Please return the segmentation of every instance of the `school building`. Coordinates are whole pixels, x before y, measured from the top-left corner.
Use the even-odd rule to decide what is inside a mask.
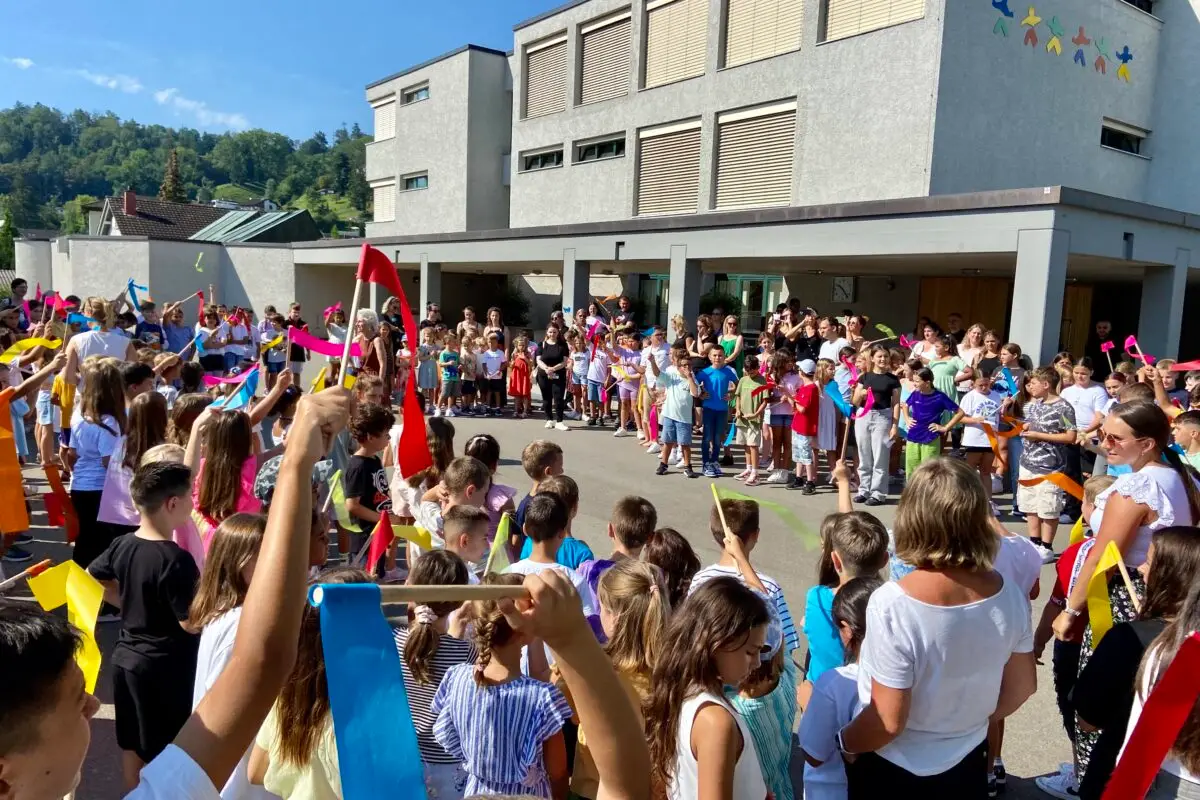
[[[555,305],[574,310],[593,296],[623,291],[638,299],[647,323],[696,315],[702,295],[716,289],[742,299],[744,329],[758,330],[777,303],[794,296],[821,310],[862,313],[901,332],[923,315],[943,321],[952,310],[1000,331],[1041,361],[1063,346],[1079,352],[1096,319],[1111,320],[1118,338],[1136,332],[1146,353],[1192,357],[1199,351],[1200,167],[1193,136],[1200,129],[1199,8],[1183,0],[730,0],[577,0],[515,25],[510,53],[469,45],[370,84],[365,91],[375,119],[365,165],[375,204],[367,239],[393,257],[414,300],[440,302],[451,320],[462,305],[485,306],[515,285],[531,300],[530,327],[540,328]],[[274,274],[310,306],[348,299],[358,243],[322,240],[261,249]],[[246,294],[266,294],[233,261],[249,262],[242,245],[229,267]]]

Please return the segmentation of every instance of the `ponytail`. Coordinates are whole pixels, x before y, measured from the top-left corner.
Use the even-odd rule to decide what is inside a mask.
[[[483,672],[490,663],[492,649],[497,646],[503,646],[512,638],[514,632],[503,615],[496,600],[472,601],[470,608],[470,615],[475,627],[475,642],[478,655],[474,675],[476,685],[485,686]],[[483,577],[482,585],[517,586],[523,582],[523,576],[516,574],[499,574],[491,573]]]
[[[409,627],[403,654],[404,661],[414,681],[422,686],[432,682],[432,668],[431,661],[440,644],[441,634],[435,627],[437,622],[462,605],[454,602],[409,606]],[[410,582],[416,585],[465,585],[469,582],[467,565],[457,554],[443,550],[425,552],[415,562],[410,574]]]
[[[646,562],[626,558],[619,561],[602,575],[597,589],[601,606],[613,615],[615,622],[605,649],[618,673],[643,680],[647,685],[662,648],[662,640],[671,608],[669,592],[661,570]]]
[[[846,583],[835,596],[832,608],[832,615],[836,626],[846,625],[851,631],[850,639],[845,646],[845,660],[847,664],[857,662],[860,650],[867,631],[867,607],[871,594],[884,583],[876,577],[863,576],[854,578]]]

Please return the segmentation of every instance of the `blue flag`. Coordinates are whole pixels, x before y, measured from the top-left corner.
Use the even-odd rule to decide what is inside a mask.
[[[135,310],[140,308],[140,305],[136,291],[139,289],[145,292],[149,291],[148,286],[137,285],[131,277],[127,283],[127,288],[130,296],[130,300]]]
[[[320,611],[320,623],[327,684],[342,782],[342,796],[347,800],[371,800],[385,797],[394,800],[426,800],[424,773],[397,650],[390,627],[382,614],[380,588],[375,584],[324,584],[310,589],[310,603]]]
[[[247,373],[241,386],[235,393],[224,399],[216,401],[214,405],[222,411],[240,410],[249,406],[257,391],[259,374],[258,365],[254,365]]]
[[[844,417],[848,418],[852,417],[854,410],[852,406],[845,400],[835,382],[831,382],[825,385],[824,390],[828,396],[832,399],[837,409]]]
[[[90,326],[98,324],[96,320],[93,318],[77,312],[70,312],[67,317],[67,324],[78,324]]]
[[[1003,383],[1005,389],[1010,396],[1016,396],[1018,392],[1018,383],[1015,377],[1007,366],[1000,369],[1000,376],[996,383],[999,384]]]

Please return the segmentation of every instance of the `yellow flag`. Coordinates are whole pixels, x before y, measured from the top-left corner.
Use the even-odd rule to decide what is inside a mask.
[[[393,531],[394,535],[412,543],[423,551],[429,551],[434,549],[431,532],[417,526],[399,525],[393,524]]]
[[[783,524],[800,538],[804,544],[815,547],[820,545],[820,537],[815,534],[789,509],[777,502],[772,501],[726,489],[714,486],[714,494],[720,499],[742,500],[753,502],[774,512]]]
[[[485,575],[491,573],[503,573],[508,570],[510,563],[506,546],[510,537],[511,517],[507,512],[503,514],[488,556],[484,571]]]
[[[95,638],[95,627],[103,596],[103,586],[85,570],[73,561],[66,561],[28,580],[29,588],[43,609],[50,611],[66,605],[69,622],[83,633],[83,642],[76,655],[76,660],[85,677],[85,688],[89,693],[94,692],[101,663],[101,653]]]
[[[0,363],[9,363],[15,358],[25,352],[39,346],[45,347],[49,349],[55,349],[62,345],[62,339],[28,338],[17,342],[0,354]]]
[[[284,341],[285,335],[281,334],[274,339],[261,345],[261,352],[265,352],[281,344]]]
[[[1083,517],[1081,516],[1076,521],[1070,532],[1069,546],[1074,545],[1085,538],[1085,531]]]
[[[330,478],[330,502],[333,506],[338,524],[343,528],[350,530],[358,530],[357,524],[352,520],[346,507],[346,500],[342,478],[342,470],[337,470]]]
[[[1115,543],[1110,540],[1099,558],[1092,577],[1088,585],[1087,604],[1090,622],[1092,629],[1093,648],[1097,647],[1102,638],[1114,626],[1108,584],[1108,572],[1122,562],[1122,557]]]
[[[327,367],[322,367],[315,379],[312,381],[311,388],[312,393],[323,391],[326,387],[326,383]]]
[[[346,375],[343,379],[343,388],[349,391],[353,389],[356,383],[356,376],[352,375]]]

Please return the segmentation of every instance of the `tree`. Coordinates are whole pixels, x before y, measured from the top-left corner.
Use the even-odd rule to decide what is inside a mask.
[[[264,192],[264,197],[268,199],[275,200],[278,193],[277,181],[273,178],[266,180]]]
[[[350,160],[344,151],[339,150],[334,153],[331,168],[332,187],[339,195],[347,193],[351,172],[351,167]]]
[[[205,204],[209,203],[213,198],[213,183],[209,178],[205,177],[202,181],[197,193],[197,202]]]
[[[336,224],[330,229],[330,239],[338,239],[342,238],[339,230]]]
[[[40,204],[27,184],[24,172],[18,171],[12,176],[7,199],[7,211],[6,216],[15,228],[28,227],[38,227],[41,214]]]
[[[177,151],[173,147],[168,157],[163,180],[158,193],[159,198],[165,201],[177,203],[186,203],[188,198],[180,177]]]
[[[350,136],[351,140],[357,140],[363,136],[362,130],[357,122],[352,125],[350,132]]]
[[[15,249],[16,227],[11,210],[11,201],[6,199],[2,208],[3,220],[0,224],[0,269],[5,270],[15,269]]]
[[[41,207],[39,211],[38,225],[44,229],[57,231],[60,230],[62,222],[62,211],[56,196],[45,202]]]
[[[352,207],[361,212],[366,213],[367,205],[371,193],[369,186],[365,178],[365,172],[361,167],[351,171],[346,193]]]
[[[326,152],[329,148],[328,142],[325,134],[321,131],[317,131],[314,135],[300,145],[298,151],[307,155],[318,155]]]
[[[82,194],[64,204],[61,229],[62,234],[85,234],[89,232],[88,212],[83,207],[98,202],[97,198],[90,195]]]

